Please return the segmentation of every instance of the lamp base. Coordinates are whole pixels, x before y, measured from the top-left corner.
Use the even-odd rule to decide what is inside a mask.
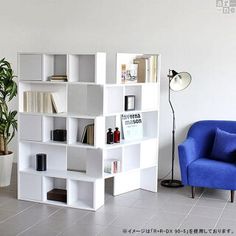
[[[181,181],[177,180],[176,180],[168,179],[170,180],[165,180],[161,181],[161,185],[165,187],[173,188],[177,188],[182,187],[184,186]]]

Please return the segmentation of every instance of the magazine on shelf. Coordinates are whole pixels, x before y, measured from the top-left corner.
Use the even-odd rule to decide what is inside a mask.
[[[123,136],[125,140],[129,140],[142,139],[143,137],[143,125],[142,114],[140,113],[132,113],[128,114],[123,114],[121,117],[122,128]]]

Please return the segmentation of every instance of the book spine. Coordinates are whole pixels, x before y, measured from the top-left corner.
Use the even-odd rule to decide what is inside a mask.
[[[37,97],[36,99],[37,92],[33,91],[31,91],[30,94],[30,112],[37,112],[37,108],[36,101]]]
[[[23,111],[25,112],[29,112],[29,104],[28,106],[29,102],[29,91],[24,91],[23,96]]]
[[[46,113],[53,113],[52,102],[51,97],[51,93],[49,92],[44,92],[43,98],[44,96],[43,103],[43,112]]]
[[[154,63],[153,67],[154,73],[153,71],[153,75],[154,79],[153,77],[154,81],[152,82],[157,82],[157,56],[154,56],[154,58],[153,65]]]
[[[37,93],[36,91],[36,101],[37,107],[36,108],[37,112],[42,113],[43,111],[43,92],[38,91]]]

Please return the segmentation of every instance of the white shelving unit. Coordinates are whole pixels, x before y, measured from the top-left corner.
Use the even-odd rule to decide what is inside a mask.
[[[144,83],[122,84],[117,78],[117,84],[106,84],[106,53],[80,54],[19,53],[18,57],[19,91],[19,130],[18,134],[19,144],[18,167],[18,199],[90,210],[96,210],[104,204],[105,179],[113,178],[113,196],[140,188],[145,190],[157,192],[157,177],[159,122],[160,70],[160,55],[157,55],[157,83]],[[24,111],[24,91],[33,91],[54,92],[58,93],[64,102],[63,107],[65,112],[59,113],[37,113]],[[121,131],[121,142],[116,144],[106,144],[106,133],[108,128],[121,127],[121,114],[142,113],[143,127],[143,138],[135,140],[125,140]],[[67,190],[67,203],[47,199],[47,192],[55,188]],[[110,174],[104,172],[104,162],[110,159],[116,159],[120,161],[121,169],[120,173]],[[89,124],[94,124],[94,145],[81,143],[84,129]],[[120,78],[119,69],[122,63],[129,63],[137,56],[142,54],[123,54],[117,54],[117,77]],[[36,171],[36,153],[47,153],[47,171]],[[51,141],[51,131],[57,129],[67,129],[67,142]],[[131,94],[135,96],[135,111],[124,111],[124,97]],[[53,75],[67,75],[67,82],[50,82],[49,77]]]

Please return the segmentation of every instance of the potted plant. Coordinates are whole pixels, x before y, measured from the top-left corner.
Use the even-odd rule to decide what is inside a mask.
[[[14,154],[13,152],[8,150],[8,145],[14,136],[17,129],[17,122],[16,117],[17,111],[15,110],[11,111],[8,104],[17,94],[17,84],[14,80],[16,77],[11,67],[10,63],[4,58],[0,60],[0,187],[6,186],[10,185],[13,158]]]

